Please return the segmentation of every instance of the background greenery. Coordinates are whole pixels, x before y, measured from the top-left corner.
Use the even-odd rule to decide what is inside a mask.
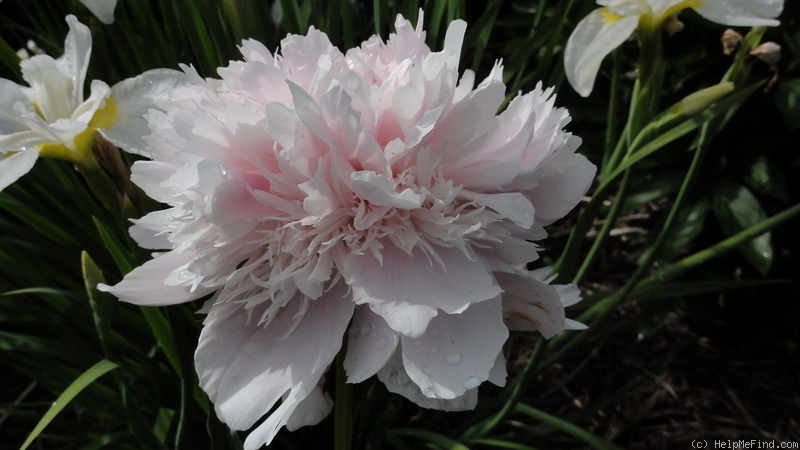
[[[788,1],[779,27],[767,30],[762,41],[777,41],[783,48],[779,82],[766,93],[760,88],[719,110],[703,131],[677,136],[672,128],[657,131],[671,140],[634,166],[622,191],[617,178],[598,197],[596,214],[585,215],[590,239],[573,249],[573,264],[561,262],[561,279],[577,278],[588,298],[567,314],[597,320],[589,332],[571,333],[546,345],[535,335],[513,335],[506,348],[511,373],[506,389],[483,388],[477,410],[464,414],[424,410],[390,393],[375,379],[355,386],[354,448],[541,448],[610,447],[641,448],[685,446],[694,438],[800,440],[800,307],[797,280],[797,222],[774,228],[790,217],[775,216],[798,202],[800,106],[800,4]],[[0,448],[19,448],[57,397],[82,374],[95,378],[42,432],[31,448],[57,449],[132,448],[237,448],[241,444],[215,417],[196,381],[191,360],[200,327],[197,303],[168,308],[141,308],[117,302],[91,288],[102,278],[112,283],[149,256],[128,239],[126,219],[105,211],[66,162],[43,160],[23,179],[0,194],[0,314]],[[193,64],[203,76],[215,76],[215,68],[240,57],[235,45],[251,36],[275,50],[286,33],[304,33],[312,25],[328,33],[332,42],[345,51],[376,33],[387,38],[398,12],[413,22],[422,7],[429,46],[440,50],[448,22],[459,17],[469,22],[460,66],[485,78],[496,59],[503,58],[509,97],[533,88],[538,81],[556,88],[558,105],[568,107],[574,119],[568,128],[585,140],[580,150],[601,167],[623,129],[639,52],[635,42],[625,43],[604,64],[591,98],[581,98],[565,83],[562,52],[572,28],[597,5],[590,1],[375,1],[119,0],[113,26],[102,25],[78,1],[6,0],[0,6],[0,76],[21,82],[15,51],[31,39],[51,55],[60,55],[67,30],[64,15],[74,13],[93,30],[94,46],[88,78],[113,83],[151,68]],[[681,15],[687,29],[665,40],[666,76],[660,103],[664,109],[692,92],[719,83],[734,60],[722,53],[719,38],[724,28],[687,11]],[[278,435],[274,448],[305,449],[333,434],[333,416],[320,425]],[[551,237],[542,244],[548,264],[558,263],[577,218],[577,211],[549,229]],[[723,253],[719,243],[765,221],[771,232]],[[748,58],[749,85],[773,76],[766,66]],[[698,148],[705,149],[689,185],[681,187]],[[663,245],[653,254],[654,240],[666,221],[672,223]],[[580,268],[597,236],[607,233],[585,269]],[[683,198],[670,221],[668,217],[680,191]],[[613,220],[603,229],[609,211]]]

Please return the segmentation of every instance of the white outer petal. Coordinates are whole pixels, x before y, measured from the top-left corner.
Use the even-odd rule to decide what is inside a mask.
[[[213,290],[200,286],[192,290],[192,283],[173,285],[166,284],[168,279],[176,272],[187,267],[193,259],[193,253],[172,251],[160,255],[136,268],[125,276],[122,281],[113,286],[102,284],[97,285],[99,290],[112,293],[121,300],[138,305],[161,306],[182,303],[195,300],[211,292]]]
[[[417,338],[401,337],[402,343],[403,363],[409,376],[420,388],[426,397],[448,399],[454,399],[487,380],[509,334],[503,322],[501,302],[498,298],[471,305],[461,314],[441,314],[432,319],[425,334]]]
[[[330,412],[333,405],[333,401],[329,394],[323,391],[324,390],[317,385],[308,396],[300,401],[289,417],[286,426],[287,430],[294,431],[304,426],[316,425],[326,417]]]
[[[26,130],[28,129],[23,119],[16,114],[13,109],[16,104],[21,104],[21,107],[29,111],[33,111],[33,107],[29,99],[25,94],[20,86],[10,80],[0,79],[0,135],[5,135]]]
[[[582,96],[587,97],[591,92],[602,61],[611,51],[620,45],[631,35],[638,25],[639,16],[624,17],[609,24],[604,15],[607,11],[604,7],[592,12],[580,22],[568,40],[564,54],[565,69],[568,80],[575,90]]]
[[[440,309],[449,314],[460,312],[472,304],[494,298],[501,292],[494,279],[480,259],[471,260],[458,249],[437,247],[436,251],[443,265],[430,258],[417,248],[409,255],[391,243],[387,243],[382,251],[382,263],[370,254],[348,254],[339,268],[347,283],[353,290],[354,299],[357,304],[369,304],[372,310],[383,317],[392,329],[408,336],[417,337],[423,334],[430,320]]]
[[[55,60],[48,55],[37,55],[27,60],[23,60],[20,64],[23,78],[32,87],[27,92],[32,102],[37,105],[45,121],[54,122],[60,119],[70,118],[73,112],[82,101],[82,94],[78,98],[74,91],[76,85],[73,76],[62,72]]]
[[[146,145],[143,138],[151,133],[145,116],[150,109],[158,108],[167,98],[170,92],[186,80],[186,75],[178,71],[166,69],[157,69],[148,71],[133,78],[129,78],[118,83],[111,88],[110,98],[116,102],[116,114],[114,122],[111,126],[100,131],[106,139],[115,145],[129,152],[147,156]]]
[[[8,186],[30,171],[38,158],[38,152],[34,149],[19,152],[0,160],[0,192]]]
[[[114,23],[114,11],[116,6],[117,0],[81,0],[82,3],[103,23],[107,25]]]
[[[378,372],[395,352],[399,341],[399,334],[390,328],[385,320],[365,306],[361,306],[356,309],[350,329],[347,344],[347,352],[343,364],[347,374],[347,383],[360,383]]]
[[[495,273],[496,278],[504,290],[502,302],[504,318],[509,329],[517,331],[529,331],[538,330],[547,340],[565,330],[565,314],[564,307],[556,288],[539,279],[532,272],[520,272],[518,273]]]
[[[563,152],[548,162],[540,171],[543,176],[537,181],[536,186],[523,193],[536,209],[536,221],[543,225],[548,225],[565,216],[575,207],[591,185],[597,168],[585,156],[575,153],[567,153]]]
[[[474,409],[477,403],[478,392],[478,388],[473,388],[468,390],[462,395],[453,399],[449,399],[431,398],[424,396],[419,387],[409,377],[403,364],[402,356],[402,349],[398,348],[397,350],[387,363],[378,373],[378,377],[384,384],[389,392],[398,394],[413,402],[419,406],[424,408],[441,410],[446,411],[462,411]]]
[[[254,449],[270,442],[280,428],[289,422],[293,413],[317,386],[326,369],[340,348],[346,327],[352,316],[354,304],[349,297],[343,297],[347,287],[341,283],[318,299],[312,301],[297,327],[290,335],[285,335],[294,320],[301,299],[297,296],[290,305],[265,327],[257,325],[258,312],[251,318],[242,305],[226,303],[213,306],[201,334],[195,360],[201,384],[214,404],[219,418],[233,429],[248,429],[270,410],[279,399],[284,398],[281,406],[250,434],[246,442],[246,449]],[[322,406],[321,402],[312,402],[317,406]],[[308,416],[309,411],[304,411],[303,416]]]
[[[784,0],[702,0],[694,9],[705,18],[714,22],[730,26],[778,26],[780,22],[774,19],[779,16],[783,9]]]
[[[72,80],[73,86],[72,98],[75,106],[83,101],[83,88],[92,50],[92,38],[91,33],[88,27],[80,23],[74,15],[69,15],[65,18],[69,26],[70,30],[65,40],[65,54],[56,61],[65,73]]]

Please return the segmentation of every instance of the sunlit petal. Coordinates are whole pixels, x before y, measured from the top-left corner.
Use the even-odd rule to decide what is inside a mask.
[[[570,83],[579,94],[585,97],[590,95],[602,61],[609,53],[624,42],[635,30],[639,21],[639,16],[620,16],[606,8],[601,8],[592,12],[580,22],[570,37],[565,48],[564,57],[566,74]]]

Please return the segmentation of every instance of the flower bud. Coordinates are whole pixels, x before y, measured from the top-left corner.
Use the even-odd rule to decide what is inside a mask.
[[[691,116],[702,112],[707,108],[734,89],[733,83],[729,82],[724,82],[698,91],[687,96],[680,101],[671,108],[672,112],[684,116]]]
[[[728,29],[723,32],[721,39],[721,41],[723,48],[723,52],[727,55],[731,55],[739,46],[743,42],[744,38],[740,33],[732,29]]]
[[[672,36],[683,30],[684,26],[684,23],[678,19],[678,15],[677,13],[670,16],[664,21],[663,26],[665,31],[671,36]]]
[[[760,45],[750,52],[750,55],[757,57],[771,68],[774,68],[781,58],[781,46],[772,41],[766,42]]]

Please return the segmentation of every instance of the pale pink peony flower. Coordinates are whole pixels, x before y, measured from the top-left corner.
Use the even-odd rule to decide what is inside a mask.
[[[168,113],[151,112],[150,161],[136,162],[132,179],[154,198],[172,206],[137,220],[130,233],[141,245],[158,251],[153,258],[107,290],[126,301],[146,305],[165,305],[193,300],[213,293],[195,359],[200,382],[214,404],[219,417],[233,429],[248,430],[280,400],[280,406],[247,437],[246,449],[268,444],[282,426],[293,429],[320,421],[330,411],[332,400],[322,391],[323,375],[341,347],[345,331],[350,327],[344,365],[351,384],[377,375],[389,388],[424,407],[455,410],[473,408],[482,381],[504,385],[506,373],[502,348],[510,329],[540,330],[546,338],[581,325],[564,318],[564,306],[580,300],[575,286],[551,286],[544,279],[547,269],[529,273],[523,266],[537,257],[537,246],[529,241],[545,238],[544,226],[562,217],[576,205],[591,183],[596,168],[575,150],[581,141],[562,129],[570,121],[567,111],[555,107],[551,89],[518,96],[497,116],[505,94],[500,63],[476,88],[470,70],[458,80],[458,62],[466,23],[457,20],[449,26],[443,52],[432,53],[424,42],[421,17],[416,29],[400,16],[387,43],[375,37],[344,55],[313,27],[306,36],[288,36],[275,56],[257,41],[245,41],[241,48],[245,59],[218,70],[222,80],[203,80],[187,67],[192,83],[173,92]]]

